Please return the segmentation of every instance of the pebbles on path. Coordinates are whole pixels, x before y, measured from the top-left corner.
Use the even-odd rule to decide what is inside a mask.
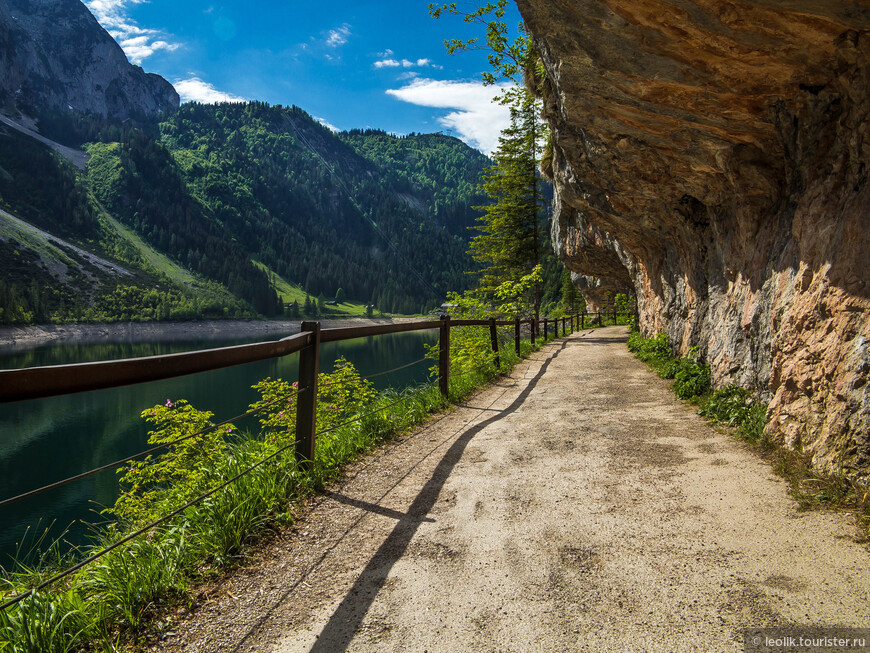
[[[312,500],[306,516],[258,551],[250,565],[213,587],[157,651],[257,651],[274,653],[360,651],[518,651],[743,651],[742,629],[777,625],[866,626],[870,623],[870,552],[854,541],[855,529],[844,514],[799,511],[767,464],[703,421],[625,348],[625,328],[614,327],[582,332],[547,345],[505,378],[415,432],[390,443],[352,468],[344,481]]]

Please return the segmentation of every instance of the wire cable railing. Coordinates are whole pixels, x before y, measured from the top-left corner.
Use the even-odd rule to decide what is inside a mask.
[[[31,588],[12,597],[0,605],[0,611],[15,604],[82,569],[116,549],[185,511],[187,509],[201,502],[240,479],[274,458],[296,446],[295,440],[276,450],[219,485],[203,493],[168,513],[145,524],[117,541]],[[412,392],[403,394],[400,398],[386,405],[380,406],[368,412],[354,416],[353,418],[339,424],[317,431],[317,435],[324,435],[361,421],[366,418],[389,409],[412,398],[432,386],[435,381],[430,381]]]
[[[214,431],[224,426],[231,425],[240,420],[255,414],[299,394],[300,390],[294,390],[294,392],[274,400],[256,409],[247,411],[237,416],[206,427],[195,432],[155,446],[127,457],[100,466],[70,477],[40,487],[0,501],[0,507],[19,501],[94,475],[100,472],[108,470],[133,461],[141,457],[149,455],[185,441]]]
[[[207,434],[227,425],[232,425],[241,420],[259,413],[275,405],[288,400],[306,390],[295,389],[291,393],[284,395],[256,408],[218,423],[210,425],[195,432],[155,446],[115,461],[14,496],[0,500],[0,507],[8,505],[66,485],[133,461],[137,459],[157,452],[201,435]],[[366,380],[394,373],[413,366],[430,359],[423,357],[410,363],[359,378]],[[336,387],[349,383],[355,382],[359,379],[349,379],[344,381],[332,382],[328,387]]]
[[[493,351],[482,365],[461,372],[450,374],[448,358],[438,356],[438,376],[411,392],[404,392],[394,401],[357,415],[339,424],[318,430],[312,429],[311,438],[331,433],[379,413],[386,411],[428,389],[438,381],[445,399],[445,380],[479,372],[485,369],[497,372],[499,367],[494,366],[499,349],[505,348],[512,339],[508,330],[497,330],[497,326],[515,325],[514,339],[519,347],[519,324],[532,321],[458,320],[452,321],[448,318],[437,321],[397,325],[394,332],[440,328],[443,337],[453,327],[476,326],[489,326],[493,335]],[[78,571],[126,543],[160,525],[232,484],[282,453],[296,447],[297,463],[304,465],[314,461],[300,458],[298,427],[294,439],[217,486],[186,502],[181,506],[158,518],[151,521],[88,557],[0,604],[0,611],[7,608]],[[40,494],[160,451],[189,439],[211,432],[263,411],[275,405],[301,395],[309,389],[318,387],[316,378],[303,381],[300,361],[300,379],[294,391],[232,418],[208,426],[195,432],[90,470],[0,501],[0,507]],[[184,359],[185,354],[171,355],[170,370],[155,370],[153,359],[166,360],[168,356],[162,356],[111,362],[104,365],[122,370],[120,384],[130,383],[131,367],[138,361],[145,367],[148,380],[201,371],[205,360],[212,360],[214,368],[249,362],[247,353],[240,346],[193,353],[194,359]],[[275,343],[258,343],[254,359],[263,359],[265,351],[277,352],[270,357],[280,356],[298,351],[317,357],[321,337],[319,323],[313,330],[305,331],[307,323],[303,323],[303,333]],[[358,331],[353,329],[336,329],[323,331],[324,341],[348,339],[374,333],[390,333],[388,329],[365,327]],[[383,376],[429,361],[435,363],[430,353],[426,356],[391,369],[330,384],[334,386]],[[39,375],[29,379],[28,392],[33,396],[44,396],[37,384],[34,390],[33,378],[40,379]],[[231,362],[214,360],[215,352],[232,351]],[[20,392],[2,392],[8,389],[0,383],[0,400],[9,400],[9,396],[17,396]],[[13,378],[8,372],[22,372],[23,370],[0,371],[0,382]],[[102,374],[100,383],[111,388],[111,375]],[[58,367],[75,369],[95,365],[91,363]],[[58,385],[50,383],[52,390],[46,394],[53,394]],[[273,346],[293,340],[290,346]],[[93,389],[94,383],[90,381],[85,389]],[[66,380],[60,387],[70,386]],[[297,408],[297,428],[300,423]]]

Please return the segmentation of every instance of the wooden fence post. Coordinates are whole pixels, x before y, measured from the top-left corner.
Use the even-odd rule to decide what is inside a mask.
[[[543,342],[547,343],[546,342],[549,334],[548,333],[548,318],[545,317],[543,321]]]
[[[599,310],[597,313],[598,323],[599,327],[601,327],[603,326],[602,319],[602,312]]]
[[[517,317],[515,320],[514,329],[515,327],[515,351],[517,356],[520,357],[520,344],[521,330],[520,319]]]
[[[566,318],[562,316],[562,335],[564,338],[567,334],[566,327]]]
[[[489,320],[489,325],[491,345],[494,356],[494,360],[497,370],[500,370],[500,363],[499,346],[496,327],[496,321],[494,317],[490,317]]]
[[[311,332],[311,343],[300,351],[298,377],[298,391],[296,425],[296,445],[295,450],[296,460],[305,468],[309,467],[314,458],[316,420],[318,367],[321,323],[304,321],[301,324],[301,332]]]
[[[439,389],[443,398],[447,399],[449,392],[450,345],[450,315],[443,315],[441,319],[439,346]]]
[[[585,329],[585,317],[586,313],[585,310],[584,311],[580,316],[580,326],[581,330]]]
[[[533,316],[530,320],[530,341],[533,346],[535,343],[536,320]]]

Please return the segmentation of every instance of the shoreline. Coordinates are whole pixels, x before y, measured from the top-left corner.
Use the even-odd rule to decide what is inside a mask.
[[[0,351],[19,351],[48,344],[73,343],[89,344],[109,342],[148,341],[170,341],[205,340],[257,336],[280,338],[299,333],[302,320],[278,320],[234,319],[169,322],[141,322],[6,326],[0,327]],[[373,318],[358,317],[326,319],[320,320],[322,328],[332,328],[396,323],[426,319],[422,317]]]

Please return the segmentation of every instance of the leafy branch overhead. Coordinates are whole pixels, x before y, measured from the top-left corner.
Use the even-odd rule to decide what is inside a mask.
[[[466,12],[459,9],[457,3],[429,4],[429,14],[438,20],[444,13],[459,16],[467,24],[483,25],[485,32],[485,41],[481,41],[480,37],[465,39],[446,39],[445,44],[449,55],[464,51],[488,51],[487,59],[492,71],[483,71],[482,76],[485,85],[492,85],[505,79],[521,84],[523,75],[528,76],[537,60],[531,38],[521,22],[518,26],[519,36],[512,39],[506,19],[506,9],[510,0],[499,0],[479,5],[475,11]]]

